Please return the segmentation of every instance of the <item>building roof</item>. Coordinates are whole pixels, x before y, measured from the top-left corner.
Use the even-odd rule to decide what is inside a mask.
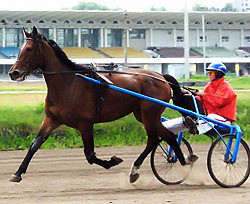
[[[41,27],[47,27],[49,26],[54,27],[61,26],[70,27],[68,26],[77,27],[92,27],[99,26],[119,27],[123,28],[126,21],[128,26],[130,26],[141,28],[163,28],[163,29],[176,27],[177,29],[179,26],[183,27],[184,21],[184,12],[148,11],[150,12],[127,12],[126,18],[123,11],[98,11],[66,10],[60,11],[0,11],[0,27],[4,25],[7,26],[24,26],[35,25]],[[224,28],[222,27],[237,29],[241,27],[249,29],[250,25],[250,12],[189,12],[189,24],[190,28],[202,27],[202,16],[204,13],[206,28]]]

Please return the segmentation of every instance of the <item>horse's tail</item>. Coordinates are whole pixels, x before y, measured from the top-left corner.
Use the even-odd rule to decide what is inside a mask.
[[[188,94],[184,94],[186,93],[182,91],[180,86],[178,82],[173,76],[167,74],[163,75],[163,76],[167,82],[168,82],[170,86],[173,91],[173,98],[172,96],[173,103],[174,105],[187,109],[195,112],[196,110],[194,105],[193,98]],[[199,109],[199,113],[201,114],[205,114],[201,103],[198,100],[197,103]],[[187,115],[185,114],[181,113],[184,115]]]
[[[170,86],[173,91],[173,100],[181,98],[184,94],[177,80],[172,76],[168,74],[167,74],[163,75],[163,76],[167,82],[168,82]]]

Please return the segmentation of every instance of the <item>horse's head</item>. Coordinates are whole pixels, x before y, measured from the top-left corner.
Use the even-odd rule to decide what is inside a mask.
[[[42,65],[43,55],[42,47],[43,43],[43,36],[39,34],[35,26],[34,25],[33,30],[30,34],[23,27],[23,33],[25,38],[25,42],[20,46],[17,60],[13,66],[11,68],[9,72],[9,76],[10,76],[12,80],[18,81],[22,81],[26,79],[27,76]]]

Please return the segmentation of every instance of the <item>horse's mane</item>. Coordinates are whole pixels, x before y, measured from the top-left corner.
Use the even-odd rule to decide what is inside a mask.
[[[52,48],[56,54],[59,60],[70,69],[73,70],[80,70],[89,69],[89,68],[79,65],[73,62],[69,59],[65,53],[57,44],[54,40],[48,39],[44,38],[46,41]]]

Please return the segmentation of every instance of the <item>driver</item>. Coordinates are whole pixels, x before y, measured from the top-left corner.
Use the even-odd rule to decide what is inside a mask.
[[[197,100],[199,100],[202,104],[206,114],[208,118],[214,119],[227,124],[230,124],[236,120],[236,104],[237,96],[234,92],[232,88],[224,78],[225,74],[226,74],[227,70],[226,66],[222,63],[211,63],[206,69],[210,82],[209,81],[205,87],[204,92],[199,91],[195,92]],[[208,124],[202,120],[194,121],[191,117],[187,116],[186,118],[181,117],[170,120],[163,122],[164,126],[170,131],[176,134],[176,133],[184,131],[189,129],[191,134],[203,134],[207,132],[213,128],[209,125],[215,126],[212,123]]]

